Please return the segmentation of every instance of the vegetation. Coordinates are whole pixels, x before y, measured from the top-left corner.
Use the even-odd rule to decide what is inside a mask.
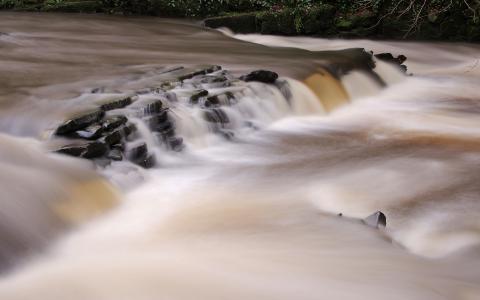
[[[235,15],[249,13],[249,17],[244,16],[239,20],[248,24],[237,24],[244,30],[264,33],[351,36],[392,38],[449,39],[473,41],[480,41],[480,0],[281,0],[277,1],[269,0],[0,0],[0,8],[7,9],[54,11],[95,12],[152,15],[179,17],[193,17],[202,18],[206,17]],[[232,20],[224,22],[235,25]]]

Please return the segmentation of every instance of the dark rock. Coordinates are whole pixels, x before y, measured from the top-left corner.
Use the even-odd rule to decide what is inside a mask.
[[[140,160],[134,161],[134,163],[144,168],[148,169],[154,167],[156,163],[156,159],[154,155],[150,155],[145,158]]]
[[[115,116],[107,117],[102,124],[103,128],[108,131],[110,131],[120,126],[125,124],[128,120],[125,116],[119,115],[117,116]]]
[[[130,97],[125,97],[127,98],[122,98],[106,102],[99,107],[104,111],[107,111],[116,109],[123,108],[131,104],[132,102],[132,98]]]
[[[129,123],[127,124],[121,128],[122,132],[122,134],[126,137],[130,136],[132,134],[137,131],[137,129],[136,125],[132,123]]]
[[[129,150],[128,155],[129,159],[134,163],[144,168],[150,168],[154,166],[156,162],[155,156],[153,155],[149,155],[147,146],[145,143],[141,143]]]
[[[182,150],[183,150],[184,146],[183,143],[183,139],[179,137],[168,138],[167,143],[168,147],[172,150],[178,152]]]
[[[115,161],[121,161],[123,158],[122,152],[118,149],[113,149],[108,153],[107,158],[108,158]]]
[[[235,97],[234,97],[233,93],[228,91],[223,94],[216,95],[208,97],[204,102],[204,106],[208,108],[210,107],[214,107],[224,105],[228,106],[233,104]]]
[[[128,151],[128,158],[133,161],[141,160],[146,158],[148,154],[148,149],[146,143],[141,143],[136,146],[135,146]]]
[[[395,57],[390,53],[382,53],[374,55],[377,59],[390,63],[398,65],[402,70],[402,71],[406,72],[407,71],[407,67],[404,65],[402,64],[407,60],[406,56],[402,55],[397,56],[399,57]]]
[[[224,124],[229,123],[229,119],[228,116],[222,109],[218,108],[213,108],[215,109],[211,109],[204,112],[204,118],[207,122],[214,123]]]
[[[367,225],[374,228],[385,228],[386,226],[386,216],[382,212],[378,211],[364,219],[363,222]]]
[[[151,115],[160,113],[162,110],[163,104],[161,100],[155,100],[151,102],[146,104],[143,111],[144,115]]]
[[[104,155],[108,151],[108,147],[104,143],[98,142],[94,142],[81,145],[67,145],[55,152],[72,156],[85,158],[90,159],[100,157]]]
[[[123,143],[120,143],[116,144],[110,146],[111,149],[115,149],[121,151],[121,152],[125,151],[125,144]]]
[[[218,130],[218,134],[219,134],[224,138],[229,141],[234,139],[235,135],[233,131],[229,130]]]
[[[102,141],[106,144],[110,146],[121,142],[124,136],[123,132],[123,128],[121,128],[114,131],[107,133],[102,139]]]
[[[84,139],[93,140],[100,138],[104,132],[104,128],[102,125],[96,124],[92,124],[81,130],[76,131],[73,135],[75,137]]]
[[[164,110],[159,114],[146,119],[146,122],[151,130],[156,131],[160,131],[164,128],[169,125],[169,121],[168,114],[167,110]]]
[[[186,69],[183,71],[186,71],[182,73],[185,73],[180,75],[176,78],[180,81],[184,81],[184,80],[193,78],[195,76],[200,75],[204,75],[215,72],[216,71],[221,70],[221,67],[216,65],[211,65],[213,66],[206,66],[206,67],[195,70],[190,70]]]
[[[248,82],[252,81],[261,82],[269,84],[275,83],[275,82],[278,78],[278,74],[274,72],[263,70],[258,70],[250,73],[246,75],[240,77],[241,80]]]
[[[190,103],[194,104],[198,104],[199,100],[201,97],[205,97],[209,94],[207,90],[201,90],[193,94],[190,98]]]
[[[90,125],[97,122],[102,119],[105,113],[101,110],[96,110],[81,115],[68,120],[58,127],[55,133],[57,135],[67,135],[72,133],[78,130],[83,129]]]

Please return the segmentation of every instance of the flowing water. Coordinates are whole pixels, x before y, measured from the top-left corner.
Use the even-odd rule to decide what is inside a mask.
[[[90,299],[94,300],[163,299],[480,299],[480,95],[480,47],[473,45],[331,40],[307,38],[240,35],[203,29],[194,23],[160,19],[73,15],[0,13],[0,271],[0,299]],[[186,149],[177,153],[162,148],[139,119],[136,127],[158,159],[156,168],[146,170],[126,162],[115,162],[103,169],[89,162],[51,153],[52,144],[47,135],[63,117],[89,101],[90,91],[99,87],[114,91],[132,90],[156,79],[165,67],[219,64],[236,76],[261,67],[278,72],[290,87],[291,96],[270,85],[251,83],[241,86],[238,103],[227,109],[235,139],[222,139],[199,115],[199,110],[182,102],[172,107],[178,134],[184,138]],[[342,62],[329,51],[360,47],[376,53],[389,52],[407,55],[408,77],[389,64],[378,61],[375,70],[386,86],[358,69],[341,76],[342,91],[350,98],[330,108],[307,79],[324,67]],[[358,220],[379,210],[387,215],[387,228],[374,230]],[[319,92],[339,89],[332,84],[322,86]],[[77,211],[87,208],[89,220]]]

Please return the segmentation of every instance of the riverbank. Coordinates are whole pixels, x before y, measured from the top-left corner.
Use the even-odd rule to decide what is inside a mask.
[[[336,38],[358,38],[404,40],[430,40],[476,42],[480,41],[480,28],[477,16],[478,7],[466,3],[442,5],[442,1],[437,1],[433,4],[421,5],[420,1],[412,1],[393,3],[386,1],[363,1],[362,5],[347,1],[299,1],[295,4],[283,1],[219,1],[213,0],[206,3],[199,1],[163,1],[159,0],[141,1],[85,0],[44,0],[0,0],[0,9],[7,9],[19,11],[98,13],[134,15],[151,15],[155,16],[205,19],[204,25],[213,28],[226,27],[237,33],[254,33],[293,36],[297,35]]]

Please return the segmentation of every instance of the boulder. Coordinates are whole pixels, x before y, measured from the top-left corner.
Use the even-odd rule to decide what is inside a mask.
[[[241,80],[248,82],[254,81],[259,82],[270,84],[273,84],[278,78],[278,74],[274,72],[265,70],[258,70],[250,73],[246,75],[240,77],[240,81]]]

